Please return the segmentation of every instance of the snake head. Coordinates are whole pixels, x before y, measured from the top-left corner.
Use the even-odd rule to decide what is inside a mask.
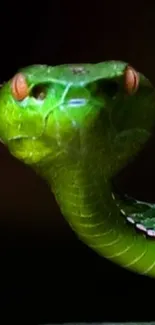
[[[80,139],[81,135],[91,131],[101,117],[103,118],[103,126],[106,131],[106,136],[115,123],[111,124],[111,109],[118,100],[124,96],[134,94],[137,90],[139,86],[139,74],[125,63],[113,61],[96,64],[70,65],[65,65],[53,67],[42,65],[36,65],[25,68],[16,73],[11,80],[4,84],[0,91],[0,138],[14,156],[28,164],[35,164],[47,158],[54,159],[62,153],[67,153],[71,147],[73,148]]]

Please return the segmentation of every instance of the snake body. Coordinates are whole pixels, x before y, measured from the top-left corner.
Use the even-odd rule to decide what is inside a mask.
[[[103,63],[93,64],[64,65],[53,67],[42,65],[35,65],[22,69],[10,80],[3,85],[0,91],[0,138],[7,147],[11,154],[30,166],[42,177],[47,181],[54,195],[62,213],[71,227],[77,234],[79,238],[100,255],[132,271],[155,277],[155,242],[148,235],[154,236],[154,205],[136,201],[132,202],[117,197],[113,191],[112,184],[112,178],[131,160],[138,154],[151,135],[155,120],[155,90],[147,78],[138,73],[125,62],[117,61],[108,61]],[[126,221],[129,220],[143,231],[138,232]]]

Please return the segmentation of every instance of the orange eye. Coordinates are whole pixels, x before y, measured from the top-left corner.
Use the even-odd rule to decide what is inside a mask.
[[[137,91],[137,90],[139,86],[139,73],[130,66],[128,66],[125,71],[124,78],[125,89],[127,90],[128,94],[130,94],[130,95]]]
[[[13,78],[11,83],[11,87],[13,96],[16,100],[22,100],[26,97],[27,97],[29,92],[27,83],[25,78],[23,74],[21,73],[17,73]]]

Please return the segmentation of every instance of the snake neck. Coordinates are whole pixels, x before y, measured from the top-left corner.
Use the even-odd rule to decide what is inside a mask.
[[[110,163],[111,151],[112,146],[108,145],[114,140],[105,136],[102,128],[95,128],[94,132],[88,132],[79,137],[76,146],[71,145],[67,152],[61,153],[54,162],[46,161],[41,165],[37,166],[40,174],[49,184],[62,213],[73,230],[78,234],[79,238],[100,255],[105,257],[125,267],[137,272],[147,274],[151,276],[155,274],[154,249],[154,243],[148,241],[141,235],[136,233],[133,228],[128,225],[121,214],[118,206],[112,197],[111,180],[113,173],[113,167]],[[124,154],[120,160],[121,166],[124,159]]]
[[[62,153],[55,161],[50,163],[45,162],[40,169],[40,174],[49,184],[62,213],[70,225],[79,235],[86,242],[90,237],[92,243],[96,244],[96,240],[93,240],[93,236],[97,237],[101,239],[101,232],[106,238],[111,231],[110,227],[114,227],[117,219],[116,216],[119,215],[119,211],[112,197],[111,184],[110,180],[111,174],[111,167],[109,159],[111,146],[109,144],[112,140],[105,136],[102,128],[96,125],[95,125],[94,129],[78,135],[76,142],[76,146],[72,144],[69,146],[67,153]],[[115,217],[113,221],[111,218],[111,210]]]

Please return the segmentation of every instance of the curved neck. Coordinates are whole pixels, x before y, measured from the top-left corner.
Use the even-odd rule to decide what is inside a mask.
[[[154,250],[154,243],[146,240],[143,236],[136,233],[134,229],[127,224],[125,219],[121,215],[118,207],[112,197],[111,188],[110,176],[113,170],[109,158],[109,142],[105,143],[103,142],[105,139],[103,134],[99,134],[99,132],[96,128],[96,136],[93,142],[94,136],[88,134],[80,138],[79,147],[73,148],[72,154],[59,156],[58,161],[50,164],[45,163],[42,167],[39,167],[39,171],[43,178],[47,180],[56,199],[62,213],[72,228],[85,243],[99,254],[125,267],[141,273],[145,266],[145,273],[151,275],[155,273]]]

